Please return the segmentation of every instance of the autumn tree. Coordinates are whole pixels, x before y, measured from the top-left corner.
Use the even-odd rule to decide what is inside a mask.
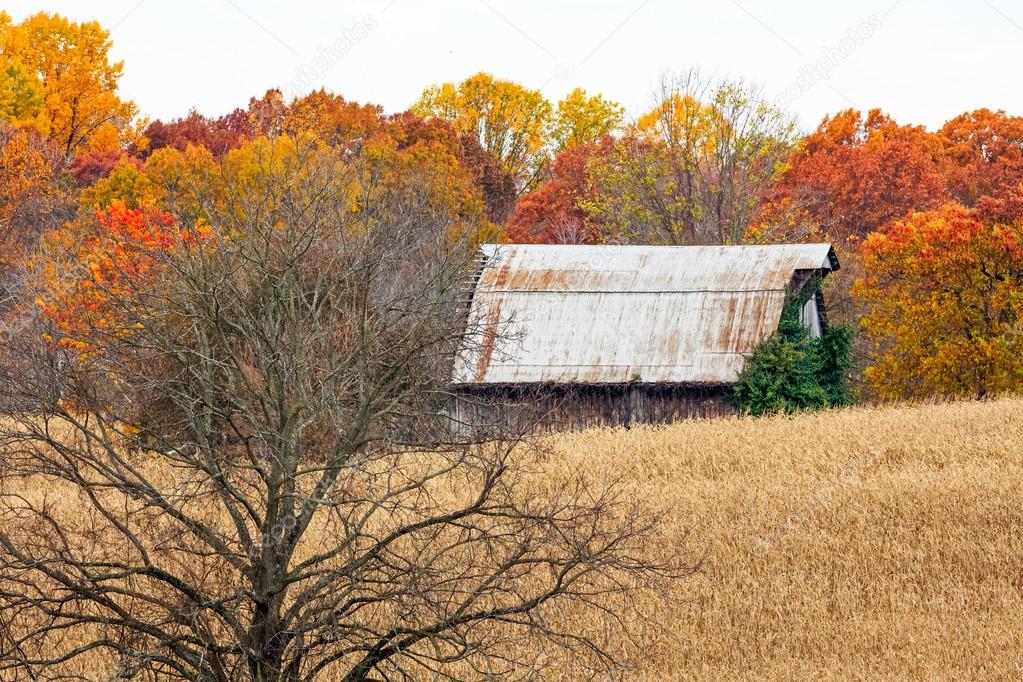
[[[282,130],[291,135],[310,133],[334,147],[346,149],[357,154],[366,142],[384,127],[383,112],[381,106],[348,101],[343,97],[321,89],[296,99],[288,105],[283,119]]]
[[[598,187],[597,200],[590,209],[601,216],[609,231],[626,240],[673,244],[729,244],[742,242],[764,196],[793,143],[794,125],[787,115],[765,102],[758,90],[739,81],[710,81],[694,71],[683,75],[663,77],[654,108],[639,119],[631,134],[622,139],[605,163],[593,167],[594,181]]]
[[[188,249],[206,240],[209,231],[200,218],[192,228],[181,228],[172,214],[151,208],[129,208],[118,202],[68,223],[46,235],[45,248],[51,256],[41,274],[37,302],[54,328],[46,336],[69,349],[89,353],[95,347],[89,340],[90,336],[118,335],[130,331],[135,314],[124,309],[124,301],[158,279],[157,272],[169,254],[180,249]],[[76,260],[75,268],[65,267],[69,258]]]
[[[0,22],[0,51],[8,61],[6,71],[10,74],[11,64],[16,64],[32,85],[38,84],[42,108],[34,119],[39,130],[69,158],[97,134],[113,135],[126,144],[133,139],[134,131],[131,127],[137,112],[134,103],[120,99],[117,89],[123,66],[122,62],[110,63],[108,54],[111,44],[108,32],[95,21],[77,23],[55,14],[37,13],[18,23]]]
[[[0,312],[5,309],[20,268],[42,232],[70,218],[74,210],[73,181],[66,176],[63,154],[32,128],[17,129],[0,121]]]
[[[1014,192],[1023,181],[1023,117],[1007,115],[1004,111],[980,109],[953,118],[944,125],[939,132],[943,145],[944,163],[950,192],[961,203],[972,207],[984,196],[996,197],[1008,192]]]
[[[504,168],[500,160],[482,147],[476,137],[466,133],[459,133],[452,124],[437,118],[425,119],[411,112],[404,112],[386,118],[383,129],[385,134],[395,139],[398,149],[404,149],[417,144],[436,144],[442,146],[469,175],[481,194],[488,220],[496,224],[502,224],[507,218],[516,200],[516,178]]]
[[[974,210],[952,203],[935,210],[915,213],[890,225],[884,232],[871,233],[863,244],[865,277],[856,284],[855,292],[868,308],[862,324],[875,345],[867,376],[879,396],[886,398],[976,397],[1023,388],[1023,195],[1018,192],[1000,200],[984,199]]]
[[[367,194],[364,177],[373,173],[331,146],[283,136],[255,141],[226,156],[217,186],[197,189],[196,213],[180,212],[172,224],[185,227],[207,219],[212,230],[208,240],[186,249],[152,248],[149,276],[120,278],[114,288],[81,260],[67,259],[66,271],[109,292],[106,303],[122,313],[120,331],[92,324],[53,329],[54,343],[33,334],[0,351],[23,359],[16,372],[0,375],[0,395],[24,407],[0,426],[7,494],[0,496],[0,609],[5,614],[0,673],[10,678],[65,679],[84,669],[171,680],[280,681],[543,677],[545,665],[568,658],[579,676],[614,674],[623,662],[608,640],[637,622],[637,591],[677,572],[671,550],[655,563],[639,559],[657,521],[612,486],[575,477],[562,485],[530,472],[544,454],[510,440],[479,442],[455,439],[443,412],[453,353],[475,333],[465,327],[461,287],[474,262],[471,241],[455,239],[450,214],[421,211],[420,177]],[[150,227],[166,218],[132,211],[115,218],[119,224]],[[43,477],[54,497],[17,494]]]
[[[597,143],[606,136],[619,132],[624,123],[624,109],[620,104],[606,99],[600,95],[589,96],[582,88],[576,88],[558,103],[554,116],[551,135],[555,153],[582,144]]]
[[[391,138],[395,151],[403,151],[418,145],[443,148],[451,163],[465,168],[482,194],[488,218],[495,223],[504,222],[515,196],[515,177],[503,167],[500,159],[483,148],[476,136],[458,131],[452,123],[437,116],[427,120],[411,112],[385,116],[380,106],[355,102],[322,89],[298,98],[287,104],[280,118],[280,132],[293,136],[311,134],[323,141],[354,156],[362,154],[366,149],[387,147]]]
[[[561,225],[556,231],[589,240],[666,244],[737,244],[748,239],[750,227],[793,142],[794,126],[784,113],[764,102],[757,90],[740,82],[706,80],[696,72],[663,79],[655,107],[619,136],[604,135],[597,143],[584,143],[578,153],[569,148],[554,160],[552,180],[535,192],[524,196],[509,228],[519,239],[555,238],[547,226]],[[608,113],[614,111],[576,91],[565,100],[563,110],[585,110],[585,104]]]
[[[220,156],[237,147],[244,141],[253,137],[255,127],[247,111],[239,108],[223,116],[213,119],[205,116],[194,110],[190,111],[185,117],[165,122],[158,120],[152,122],[144,129],[143,134],[147,141],[144,149],[140,150],[139,154],[144,157],[162,148],[171,147],[182,152],[190,145],[205,147],[215,155]]]
[[[457,234],[459,239],[476,232],[477,228],[484,228],[476,242],[493,240],[483,237],[492,233],[484,218],[484,206],[481,193],[468,169],[460,163],[457,150],[440,141],[423,138],[401,147],[390,135],[375,139],[366,150],[359,165],[363,170],[357,186],[360,193],[356,200],[361,203],[369,203],[377,196],[401,196],[403,202],[426,215],[442,214],[448,216],[449,228]]]
[[[122,156],[116,159],[112,168],[100,177],[91,185],[82,188],[79,195],[79,203],[83,213],[87,214],[97,209],[107,208],[117,203],[132,208],[152,208],[156,206],[160,193],[159,189],[147,175],[144,164],[132,157]]]
[[[825,118],[814,133],[804,138],[796,152],[788,159],[786,171],[774,190],[762,218],[768,222],[785,222],[797,226],[808,223],[818,226],[832,240],[859,239],[914,211],[935,209],[948,198],[939,161],[942,152],[940,139],[920,126],[901,125],[876,108],[866,114],[850,109]]]
[[[44,102],[42,85],[36,75],[24,66],[17,58],[7,54],[0,54],[0,119],[19,126],[30,125],[42,129],[41,116]]]
[[[596,191],[591,178],[590,164],[597,158],[610,152],[616,144],[615,140],[605,136],[599,143],[583,143],[574,145],[559,153],[552,163],[551,178],[538,188],[522,196],[517,203],[507,225],[508,239],[514,243],[600,243],[603,239],[600,217],[592,214],[588,209]]]
[[[81,153],[75,157],[70,166],[70,170],[79,186],[84,187],[92,186],[101,179],[107,177],[122,160],[130,156],[123,151],[119,150],[100,150]]]
[[[247,109],[248,116],[253,126],[255,135],[270,137],[275,137],[284,131],[285,119],[288,112],[288,106],[280,89],[274,88],[265,92],[261,98],[251,97]]]
[[[436,117],[449,121],[459,132],[468,134],[477,139],[483,149],[500,159],[505,168],[515,176],[520,191],[532,188],[541,178],[549,150],[548,133],[554,109],[539,91],[526,88],[514,82],[499,80],[486,73],[479,73],[457,84],[447,83],[427,88],[413,107],[414,112],[425,117]]]

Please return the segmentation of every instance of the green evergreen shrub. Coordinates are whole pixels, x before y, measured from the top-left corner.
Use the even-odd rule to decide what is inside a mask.
[[[799,296],[790,296],[786,302],[778,330],[759,345],[749,359],[732,393],[732,402],[740,412],[756,415],[817,409],[849,404],[852,398],[847,376],[851,364],[850,355],[852,332],[848,326],[830,326],[821,339],[812,338],[798,316],[802,307],[816,292],[818,285],[811,284]]]

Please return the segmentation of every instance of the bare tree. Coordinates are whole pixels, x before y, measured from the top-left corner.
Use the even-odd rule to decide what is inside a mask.
[[[639,120],[634,135],[624,138],[604,165],[595,167],[595,178],[602,198],[595,207],[605,223],[605,230],[623,239],[647,243],[688,244],[734,244],[743,242],[778,168],[790,152],[795,141],[796,123],[786,114],[767,102],[758,88],[737,80],[714,81],[693,70],[680,75],[664,75],[655,94],[653,110]]]
[[[472,262],[472,244],[421,196],[415,176],[398,187],[381,187],[371,171],[322,148],[298,146],[281,137],[251,166],[224,169],[190,192],[178,211],[184,225],[200,217],[217,228],[206,243],[159,254],[159,273],[132,288],[107,291],[119,327],[92,326],[78,339],[88,350],[72,352],[27,333],[7,349],[22,361],[0,386],[22,409],[0,422],[0,677],[24,679],[156,679],[281,681],[519,678],[535,678],[552,659],[571,657],[582,675],[619,671],[624,659],[612,639],[623,635],[635,590],[657,587],[681,565],[673,557],[653,564],[642,550],[657,520],[611,485],[578,479],[557,483],[536,474],[537,450],[516,438],[485,442],[455,438],[443,410],[452,357],[466,336],[459,286]],[[597,631],[582,624],[595,612],[608,626]]]

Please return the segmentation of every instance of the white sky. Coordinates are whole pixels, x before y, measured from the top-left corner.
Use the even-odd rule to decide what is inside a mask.
[[[47,3],[6,0],[4,7],[16,20],[43,8],[77,19],[95,18],[112,31],[115,58],[125,60],[122,94],[136,101],[147,116],[167,118],[184,115],[192,106],[209,115],[220,115],[277,85],[290,94],[323,86],[356,101],[381,103],[387,111],[402,111],[431,83],[459,80],[480,70],[539,89],[554,101],[577,85],[623,103],[631,117],[643,113],[660,73],[697,67],[710,74],[744,78],[760,85],[772,101],[784,96],[804,128],[812,128],[824,114],[852,106],[863,109],[880,106],[901,121],[936,126],[957,113],[985,106],[1023,115],[1023,4],[1017,0],[862,0],[855,2],[744,0],[693,1],[653,0],[312,0],[286,3],[267,0],[52,0]],[[824,71],[807,70],[819,60]]]

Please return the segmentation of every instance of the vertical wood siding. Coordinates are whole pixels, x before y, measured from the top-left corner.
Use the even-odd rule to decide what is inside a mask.
[[[734,414],[735,410],[728,399],[731,386],[694,386],[675,384],[631,384],[500,385],[461,387],[454,393],[450,414],[457,432],[488,430],[514,432],[579,430],[592,427],[607,426],[629,427],[635,424],[663,424],[687,419],[719,417]]]

